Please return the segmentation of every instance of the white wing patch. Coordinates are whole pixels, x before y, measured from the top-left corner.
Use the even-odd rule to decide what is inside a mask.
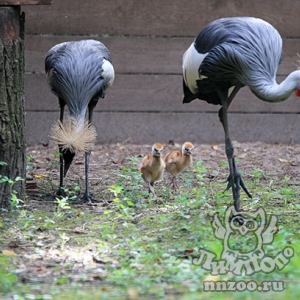
[[[201,54],[196,51],[195,47],[193,42],[185,53],[184,52],[183,59],[183,64],[182,66],[183,70],[183,74],[185,83],[188,87],[192,93],[196,94],[197,92],[197,84],[196,82],[197,80],[205,78],[204,76],[199,77],[199,68],[202,63],[202,62],[207,55],[209,53]]]
[[[112,85],[114,80],[115,74],[113,66],[108,60],[104,59],[103,60],[103,66],[102,64],[103,71],[101,75],[102,77],[110,79],[107,85],[107,87],[108,87]]]

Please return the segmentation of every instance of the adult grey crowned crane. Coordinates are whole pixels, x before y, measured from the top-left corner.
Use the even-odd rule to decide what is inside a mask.
[[[59,98],[60,112],[60,120],[53,126],[51,136],[59,144],[60,160],[60,183],[57,195],[63,195],[63,179],[66,175],[75,155],[75,151],[85,151],[85,183],[86,187],[84,197],[78,202],[99,202],[91,197],[89,189],[88,175],[91,146],[96,136],[96,132],[92,124],[93,111],[99,99],[104,98],[106,89],[113,83],[114,77],[114,69],[112,65],[111,56],[109,51],[101,42],[93,40],[82,40],[62,43],[55,46],[48,51],[45,61],[45,69],[48,76],[48,81],[52,91]],[[64,111],[65,105],[67,105],[70,115],[64,121]],[[88,112],[88,120],[85,119]]]
[[[188,103],[197,98],[213,104],[222,106],[218,113],[225,132],[225,143],[230,172],[228,179],[227,189],[232,188],[234,203],[237,212],[240,208],[240,186],[250,198],[251,196],[244,184],[234,158],[234,150],[229,136],[227,111],[230,104],[240,88],[247,85],[260,100],[271,102],[279,102],[287,99],[294,90],[297,96],[300,96],[300,70],[294,71],[280,84],[276,84],[276,72],[282,56],[282,40],[277,30],[268,23],[260,19],[249,17],[235,17],[215,20],[204,27],[183,56],[183,82],[184,96],[183,103]]]

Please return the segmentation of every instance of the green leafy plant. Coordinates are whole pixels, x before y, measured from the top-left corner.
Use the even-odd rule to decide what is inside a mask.
[[[12,272],[13,268],[13,266],[11,260],[9,256],[5,256],[0,254],[0,296],[2,293],[2,295],[9,292],[14,290],[18,279],[16,275]]]
[[[0,175],[0,183],[7,183],[9,186],[10,193],[11,197],[10,200],[10,204],[11,208],[19,208],[22,203],[24,203],[24,201],[18,198],[17,193],[13,188],[17,181],[24,181],[24,179],[18,176],[14,179],[15,180],[9,178],[6,176]],[[5,162],[0,162],[0,166],[3,166],[8,165]]]
[[[31,155],[29,155],[28,154],[27,159],[26,169],[35,169],[37,165],[35,161],[36,157],[35,159],[35,156]]]
[[[267,175],[266,172],[258,168],[257,168],[253,170],[253,175],[254,179],[258,181],[264,178],[266,178]]]

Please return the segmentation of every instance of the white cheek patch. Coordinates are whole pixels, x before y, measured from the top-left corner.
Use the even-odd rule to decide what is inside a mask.
[[[102,64],[103,71],[101,75],[102,77],[110,79],[107,85],[107,86],[111,86],[112,85],[114,80],[115,74],[113,66],[108,60],[104,59],[103,60],[103,66]]]
[[[202,62],[207,55],[209,53],[202,54],[197,52],[195,48],[194,43],[192,43],[188,50],[184,53],[183,58],[183,74],[185,83],[188,87],[192,93],[196,94],[197,92],[197,82],[195,81],[205,78],[204,76],[199,77],[199,68],[202,63]]]
[[[228,93],[228,98],[230,96],[235,87],[236,86],[233,86],[229,88]]]

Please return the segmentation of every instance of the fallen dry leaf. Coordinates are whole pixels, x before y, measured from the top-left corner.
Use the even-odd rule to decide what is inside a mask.
[[[77,227],[73,229],[73,232],[76,233],[85,233],[84,229],[85,231],[85,227],[86,223],[84,223],[82,227]]]
[[[36,273],[37,272],[41,272],[45,270],[46,268],[46,267],[42,265],[35,268]]]
[[[210,274],[203,280],[206,281],[212,281],[216,282],[219,281],[220,277],[218,275],[216,276]]]
[[[85,233],[84,228],[81,227],[77,227],[73,229],[73,232],[78,234],[82,234]]]
[[[9,248],[17,248],[20,246],[15,242],[10,242],[8,245]]]
[[[192,249],[186,249],[184,250],[185,254],[190,254],[194,252],[194,250]]]
[[[5,256],[17,256],[17,255],[14,251],[10,250],[4,250],[6,249],[2,250],[2,254]]]
[[[112,160],[112,163],[115,164],[121,164],[123,161],[123,159],[119,160]]]
[[[139,294],[137,290],[132,288],[128,288],[127,292],[129,297],[129,299],[138,299]]]
[[[290,160],[279,158],[278,160],[281,162],[285,163],[289,163],[292,161]]]
[[[77,216],[81,216],[82,213],[80,209],[79,212],[78,210],[75,214],[75,216],[79,217]]]
[[[36,179],[37,177],[38,179],[47,177],[49,175],[45,174],[36,174],[34,175]]]

